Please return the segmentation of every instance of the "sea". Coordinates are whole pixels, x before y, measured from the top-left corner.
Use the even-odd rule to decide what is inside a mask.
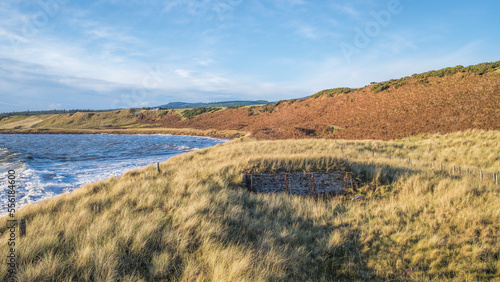
[[[9,199],[8,194],[9,189],[8,184],[9,171],[14,175],[16,183],[16,209],[30,203],[35,203],[60,194],[70,192],[82,185],[120,175],[129,170],[165,161],[172,157],[188,151],[200,149],[222,143],[228,140],[205,137],[162,135],[124,135],[102,134],[0,134],[0,215],[6,214]]]

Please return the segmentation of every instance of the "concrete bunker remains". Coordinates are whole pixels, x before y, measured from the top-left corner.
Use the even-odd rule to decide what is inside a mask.
[[[266,193],[283,193],[306,196],[307,195],[314,196],[328,194],[337,194],[345,192],[352,188],[354,184],[351,173],[344,171],[336,170],[325,172],[291,172],[269,173],[246,173],[243,179],[243,185],[249,192]]]

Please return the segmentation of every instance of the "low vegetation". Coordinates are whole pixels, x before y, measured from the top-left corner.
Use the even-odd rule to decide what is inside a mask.
[[[194,280],[204,281],[349,280],[438,280],[475,281],[498,280],[500,276],[500,187],[491,182],[491,174],[500,168],[500,131],[468,131],[462,133],[413,137],[397,141],[350,141],[315,139],[268,141],[256,141],[248,138],[236,139],[225,144],[177,156],[161,164],[159,174],[153,166],[128,172],[122,176],[84,186],[70,193],[24,207],[17,212],[17,217],[27,219],[27,236],[16,240],[20,281],[138,281],[161,280],[179,281]],[[347,196],[315,199],[281,194],[252,194],[241,188],[242,172],[252,169],[259,171],[284,170],[307,171],[331,168],[339,163],[348,163],[360,185]],[[453,175],[448,171],[452,165],[470,168],[471,176]],[[6,242],[6,217],[1,217],[0,223],[1,241]],[[7,264],[0,264],[0,277],[7,279]],[[478,167],[485,172],[485,180],[479,181]],[[445,164],[443,170],[427,165],[432,163]],[[0,253],[7,254],[7,244],[1,244]],[[355,194],[362,194],[362,200],[350,201]],[[408,157],[413,160],[412,169],[408,165]]]
[[[112,111],[110,110],[101,110],[79,109],[74,109],[72,110],[56,110],[34,111],[22,111],[16,112],[0,113],[0,120],[5,117],[16,116],[33,116],[43,115],[64,114],[73,114],[79,112],[101,112]]]
[[[182,116],[187,119],[190,119],[197,116],[207,113],[212,113],[223,109],[219,107],[201,107],[197,108],[184,110],[182,113]]]
[[[444,68],[436,71],[435,70],[409,76],[399,79],[393,79],[385,82],[375,83],[372,84],[372,90],[374,94],[388,89],[393,85],[396,89],[404,85],[408,84],[411,79],[413,79],[420,83],[427,84],[429,78],[441,77],[450,76],[454,75],[458,73],[468,73],[472,74],[481,75],[488,73],[496,72],[500,65],[500,61],[496,61],[498,62],[484,63],[464,67],[460,65],[453,67]]]
[[[342,88],[335,88],[331,89],[323,90],[312,95],[310,96],[313,98],[318,98],[324,95],[326,95],[326,97],[334,97],[339,95],[346,94],[359,90],[358,88],[348,88],[344,87]]]

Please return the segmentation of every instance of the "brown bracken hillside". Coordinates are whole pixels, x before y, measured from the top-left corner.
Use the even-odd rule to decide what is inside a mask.
[[[377,85],[367,86],[349,93],[329,97],[330,95],[316,95],[308,99],[283,101],[276,106],[245,107],[225,110],[204,114],[184,120],[173,112],[163,116],[157,115],[146,116],[136,122],[160,125],[164,127],[249,131],[254,137],[270,139],[308,138],[377,139],[387,140],[428,133],[446,133],[471,129],[500,130],[500,74],[493,72],[480,75],[469,72],[459,72],[449,76],[420,78],[413,76],[402,80],[386,82],[388,88],[378,92],[373,90]]]

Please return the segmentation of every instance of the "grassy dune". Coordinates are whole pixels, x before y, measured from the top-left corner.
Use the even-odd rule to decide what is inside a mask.
[[[173,128],[165,127],[161,127],[156,124],[145,124],[138,122],[143,116],[157,116],[163,113],[145,110],[127,109],[107,112],[79,112],[71,114],[48,114],[33,116],[11,116],[0,119],[0,134],[97,134],[101,133],[120,134],[163,134],[184,135],[207,136],[226,138],[235,138],[242,137],[250,133],[239,130],[228,130],[200,129],[177,127]],[[181,115],[184,110],[170,110]],[[137,112],[141,113],[136,115]]]
[[[225,144],[180,155],[162,164],[160,174],[152,166],[128,172],[122,176],[84,186],[72,192],[20,209],[16,217],[28,219],[28,235],[17,241],[17,253],[19,257],[19,281],[55,280],[98,281],[195,280],[199,281],[354,280],[496,280],[500,279],[500,187],[491,182],[491,174],[500,168],[500,131],[468,131],[463,133],[418,137],[397,141],[345,141],[316,139],[300,140],[258,141],[248,138],[236,139]],[[342,167],[353,171],[360,184],[355,193],[365,195],[361,201],[349,201],[352,195],[317,199],[284,195],[247,193],[240,185],[244,171],[251,169],[256,171],[332,169]],[[448,172],[452,165],[470,168],[471,177],[452,175]],[[7,264],[0,264],[0,277],[6,278]],[[0,218],[0,231],[5,232],[7,217]],[[479,181],[477,168],[484,169],[486,178]],[[433,163],[445,165],[444,172],[428,165]],[[7,244],[0,244],[0,253],[8,254]],[[413,169],[408,169],[408,156],[413,159]],[[7,234],[0,238],[5,243]]]

